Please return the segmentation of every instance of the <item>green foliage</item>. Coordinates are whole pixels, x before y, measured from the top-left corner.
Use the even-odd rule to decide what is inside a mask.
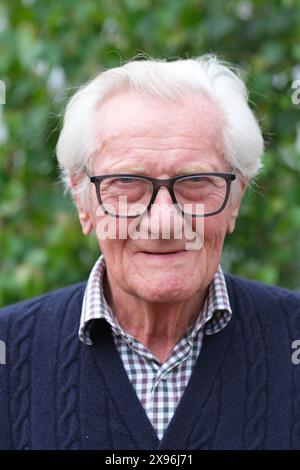
[[[299,76],[300,48],[299,34],[300,6],[298,0],[245,0],[235,1],[167,0],[79,1],[11,0],[0,5],[0,79],[6,82],[6,103],[2,108],[0,138],[0,306],[86,278],[99,252],[95,240],[83,238],[71,201],[62,196],[54,154],[64,103],[77,87],[100,71],[117,65],[142,51],[154,57],[188,57],[214,51],[222,58],[240,65],[250,91],[251,102],[262,124],[266,141],[265,167],[257,181],[245,198],[235,232],[226,242],[222,265],[231,272],[270,283],[275,283],[296,289],[300,287],[300,225],[299,154],[300,142],[299,107],[291,102],[291,82]]]

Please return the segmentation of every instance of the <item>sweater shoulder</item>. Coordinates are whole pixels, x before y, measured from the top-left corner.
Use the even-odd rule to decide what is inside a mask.
[[[232,284],[238,288],[242,288],[246,289],[250,292],[255,293],[260,295],[275,296],[290,299],[300,300],[300,292],[291,290],[287,288],[282,287],[275,285],[266,284],[258,281],[249,279],[239,276],[234,275],[229,273],[225,273],[225,278],[227,282]]]
[[[69,286],[48,292],[32,298],[9,305],[0,309],[0,323],[5,322],[8,318],[13,320],[16,317],[27,316],[30,312],[35,313],[41,310],[48,310],[49,312],[59,308],[62,305],[68,304],[71,299],[78,295],[83,297],[84,291],[87,283],[84,281]]]
[[[261,282],[226,273],[225,276],[227,286],[231,299],[247,302],[250,299],[257,307],[257,313],[261,312],[263,315],[267,311],[276,310],[276,311],[295,313],[300,314],[300,292],[287,289],[279,286],[266,284]]]

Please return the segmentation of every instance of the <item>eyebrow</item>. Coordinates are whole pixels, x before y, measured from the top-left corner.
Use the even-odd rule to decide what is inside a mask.
[[[196,173],[204,173],[215,172],[219,172],[219,170],[213,165],[211,166],[194,166],[177,168],[175,172],[176,177],[178,175]]]
[[[219,172],[219,170],[213,165],[211,166],[194,166],[177,168],[174,173],[174,176],[177,176],[187,174],[196,173],[200,173]],[[142,174],[146,176],[151,176],[151,172],[150,174],[144,167],[130,167],[125,166],[118,168],[114,169],[114,173],[118,173],[137,174]]]
[[[149,172],[143,167],[128,167],[124,166],[124,167],[117,168],[112,170],[114,173],[118,173],[137,174],[142,174],[149,175]]]

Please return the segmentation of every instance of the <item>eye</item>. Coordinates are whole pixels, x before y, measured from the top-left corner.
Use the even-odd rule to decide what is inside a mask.
[[[136,178],[134,177],[123,177],[118,179],[117,180],[117,181],[123,183],[127,183],[127,184],[136,182]]]
[[[134,177],[129,176],[127,177],[123,176],[125,177],[119,176],[121,177],[115,177],[107,180],[107,183],[115,185],[124,185],[122,186],[135,184],[138,180]]]
[[[205,181],[205,179],[208,179],[202,176],[193,176],[195,177],[191,177],[189,181],[194,182],[196,183],[201,181]]]

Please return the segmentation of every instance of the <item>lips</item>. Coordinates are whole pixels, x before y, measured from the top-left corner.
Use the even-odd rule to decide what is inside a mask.
[[[163,252],[157,251],[143,251],[143,253],[153,255],[167,255],[180,253],[186,250],[177,250],[175,251],[161,251]]]
[[[179,263],[183,263],[187,262],[188,252],[187,250],[179,250],[175,251],[140,251],[139,254],[142,258],[142,262],[144,262],[148,267],[148,263],[152,264],[156,266],[168,266],[174,264],[175,265]]]

